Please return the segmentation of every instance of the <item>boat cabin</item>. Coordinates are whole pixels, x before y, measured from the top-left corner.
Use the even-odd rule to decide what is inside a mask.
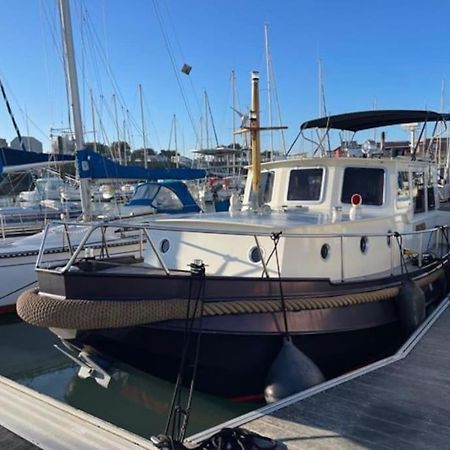
[[[381,158],[300,158],[266,163],[262,167],[260,191],[260,204],[275,211],[304,211],[319,212],[337,217],[343,214],[349,214],[353,206],[352,201],[358,199],[359,217],[389,215],[408,212],[415,215],[433,211],[438,206],[437,177],[437,168],[428,161],[412,161],[408,158],[395,158],[391,159]],[[252,171],[250,171],[244,196],[244,205],[250,205]]]

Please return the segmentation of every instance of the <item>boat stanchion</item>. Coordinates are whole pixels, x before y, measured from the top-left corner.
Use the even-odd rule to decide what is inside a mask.
[[[311,359],[296,347],[291,338],[284,338],[281,350],[277,356],[269,370],[266,380],[266,386],[264,392],[264,396],[267,403],[272,403],[294,394],[325,381],[325,378],[321,371]]]

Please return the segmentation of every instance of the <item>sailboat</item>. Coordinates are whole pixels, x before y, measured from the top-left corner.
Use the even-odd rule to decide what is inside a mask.
[[[75,159],[80,188],[83,222],[70,225],[67,221],[56,223],[52,228],[30,236],[0,244],[0,269],[3,281],[0,287],[0,314],[14,311],[18,295],[31,286],[36,285],[35,262],[41,248],[41,243],[44,235],[50,244],[45,251],[46,258],[58,263],[69,257],[81,242],[88,242],[92,251],[103,248],[103,242],[109,236],[115,243],[109,253],[124,256],[139,253],[143,240],[141,234],[130,238],[130,233],[119,232],[114,228],[96,233],[87,241],[83,241],[85,227],[94,219],[110,221],[119,217],[133,218],[151,216],[159,212],[168,213],[199,212],[200,208],[181,180],[197,179],[205,176],[205,170],[183,169],[149,169],[133,166],[123,166],[84,147],[76,68],[69,5],[68,0],[60,0],[60,14],[64,40],[64,49],[66,68],[66,81],[69,89],[71,109],[75,131],[75,140],[76,150]],[[128,205],[113,208],[108,211],[103,208],[99,211],[95,211],[91,204],[90,193],[90,183],[91,179],[114,180],[146,180],[137,189]],[[164,198],[168,199],[170,204],[165,204]],[[172,180],[162,183],[158,180]]]
[[[225,213],[175,216],[137,224],[123,221],[123,230],[140,229],[148,238],[142,259],[122,260],[103,254],[85,256],[83,241],[68,261],[61,264],[46,263],[39,255],[37,266],[39,289],[26,291],[18,300],[17,312],[25,321],[52,329],[73,352],[93,350],[124,361],[155,375],[174,380],[182,365],[194,368],[196,389],[233,398],[264,393],[268,401],[279,399],[390,352],[425,319],[427,312],[447,294],[450,277],[449,211],[440,210],[437,198],[436,167],[431,148],[418,153],[418,144],[399,156],[386,147],[386,142],[365,141],[357,157],[355,141],[342,141],[336,152],[322,148],[329,139],[318,139],[316,153],[324,157],[296,158],[259,164],[259,74],[253,72],[251,121],[246,130],[252,137],[252,168],[248,175],[243,205],[235,204]],[[383,110],[341,114],[304,122],[300,130],[341,130],[350,133],[411,122],[424,123],[450,120],[449,115],[429,111]],[[100,228],[93,225],[84,237],[85,241]]]

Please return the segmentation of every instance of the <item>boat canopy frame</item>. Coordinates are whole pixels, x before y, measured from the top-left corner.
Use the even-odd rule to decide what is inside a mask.
[[[435,122],[431,140],[425,153],[433,155],[430,151],[437,129],[438,123],[443,123],[442,135],[447,129],[446,121],[450,121],[450,114],[426,110],[368,110],[322,117],[302,123],[300,127],[300,133],[306,140],[317,145],[314,155],[320,150],[324,153],[324,142],[327,138],[329,150],[330,150],[329,131],[333,129],[343,131],[349,131],[353,132],[352,140],[355,133],[359,131],[387,126],[417,123],[422,123],[421,131],[413,149],[412,156],[412,160],[416,160],[416,154],[419,143],[424,133],[427,122]],[[318,137],[319,141],[317,142],[307,137],[303,132],[309,129],[316,129]],[[317,130],[322,130],[325,129],[325,133],[319,133]],[[343,141],[341,134],[341,144]]]

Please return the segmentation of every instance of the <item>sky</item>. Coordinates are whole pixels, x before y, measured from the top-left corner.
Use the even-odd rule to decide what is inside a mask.
[[[318,61],[321,65],[326,112],[331,114],[370,109],[441,109],[442,83],[448,84],[443,97],[445,110],[450,109],[450,2],[446,0],[429,0],[425,3],[417,0],[270,0],[70,0],[86,141],[93,140],[90,90],[94,99],[97,140],[106,143],[126,137],[136,149],[143,145],[138,85],[142,86],[144,101],[144,117],[147,145],[157,150],[175,147],[173,116],[176,115],[177,149],[188,156],[193,148],[206,145],[205,124],[208,120],[209,147],[218,144],[230,144],[233,140],[231,72],[236,72],[236,108],[247,113],[250,103],[250,74],[253,69],[261,72],[261,125],[269,124],[264,28],[267,23],[272,71],[271,83],[272,123],[286,125],[285,146],[289,148],[296,136],[302,122],[319,116]],[[2,39],[0,43],[0,75],[22,134],[34,136],[43,142],[45,150],[50,147],[51,129],[67,128],[69,124],[58,13],[56,0],[0,0]],[[0,136],[10,141],[16,135],[2,99],[0,99]],[[308,150],[309,143],[299,140],[292,152]],[[282,148],[281,133],[273,132],[275,148]],[[208,97],[212,117],[205,118],[205,90]],[[193,67],[189,77],[179,70],[184,63]],[[269,134],[264,134],[263,149],[269,146]],[[116,99],[117,119],[114,110],[113,95]]]

